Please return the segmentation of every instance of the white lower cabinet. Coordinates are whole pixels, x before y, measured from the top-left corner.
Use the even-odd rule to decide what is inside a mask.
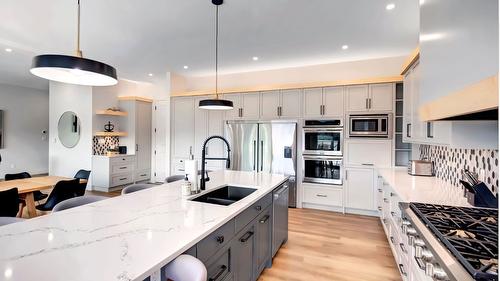
[[[376,209],[375,203],[374,182],[374,173],[373,169],[369,168],[346,168],[345,186],[346,192],[346,208],[370,211],[375,211]]]
[[[94,190],[103,191],[108,191],[114,187],[130,184],[135,181],[139,181],[142,179],[137,178],[137,174],[144,174],[144,171],[136,171],[136,155],[127,155],[110,157],[98,155],[93,155],[92,160],[92,164],[93,170],[91,174],[92,176],[92,184]],[[148,169],[148,173],[141,178],[149,179],[150,174]]]
[[[324,209],[339,208],[340,211],[343,206],[343,186],[328,185],[307,183],[302,183],[303,191],[304,189],[303,203],[306,203],[305,207],[309,207],[313,208]],[[323,206],[326,208],[321,208]]]

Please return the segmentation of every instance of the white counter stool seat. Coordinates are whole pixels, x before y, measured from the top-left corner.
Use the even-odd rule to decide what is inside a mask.
[[[84,196],[76,197],[62,201],[56,205],[54,207],[52,211],[52,212],[56,212],[76,207],[84,205],[103,200],[108,199],[108,197],[91,195],[86,195],[88,196]]]
[[[207,272],[206,268],[202,262],[198,259],[192,256],[183,254],[179,256],[165,266],[163,274],[168,280],[181,281],[207,281]]]
[[[131,193],[145,189],[146,189],[156,186],[152,184],[132,184],[122,189],[121,193],[122,195],[125,194]]]
[[[14,217],[0,217],[0,226],[1,226],[13,223],[24,221],[26,219]]]

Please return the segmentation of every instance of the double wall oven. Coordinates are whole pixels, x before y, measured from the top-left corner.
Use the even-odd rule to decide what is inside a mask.
[[[343,127],[341,119],[334,119],[330,120],[305,120],[303,128],[303,167],[304,177],[303,181],[307,182],[338,185],[342,185],[343,181],[342,177],[343,173]]]

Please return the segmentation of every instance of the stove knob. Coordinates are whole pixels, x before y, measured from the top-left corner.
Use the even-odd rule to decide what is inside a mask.
[[[449,279],[444,269],[437,265],[434,265],[433,271],[433,275],[431,276],[435,279],[434,280],[444,281],[449,280]]]
[[[423,247],[425,246],[425,242],[420,238],[419,237],[415,237],[413,240],[414,245],[416,246]]]
[[[421,259],[422,257],[423,246],[421,246],[415,245],[415,246],[414,250],[415,248],[414,254],[415,258]]]
[[[422,248],[422,257],[421,257],[423,261],[428,262],[434,262],[435,260],[434,256],[433,255],[428,249],[424,248]]]
[[[417,236],[417,234],[416,229],[410,226],[403,226],[403,233],[409,236]]]
[[[402,222],[402,227],[403,225],[410,226],[411,224],[411,223],[408,219],[404,219],[403,217]]]
[[[425,265],[425,274],[430,277],[433,277],[434,271],[434,265],[431,263],[426,262]]]

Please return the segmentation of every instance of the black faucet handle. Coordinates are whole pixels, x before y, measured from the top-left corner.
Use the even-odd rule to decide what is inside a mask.
[[[205,179],[206,182],[210,180],[210,177],[208,175],[208,171],[205,171],[206,176]]]

